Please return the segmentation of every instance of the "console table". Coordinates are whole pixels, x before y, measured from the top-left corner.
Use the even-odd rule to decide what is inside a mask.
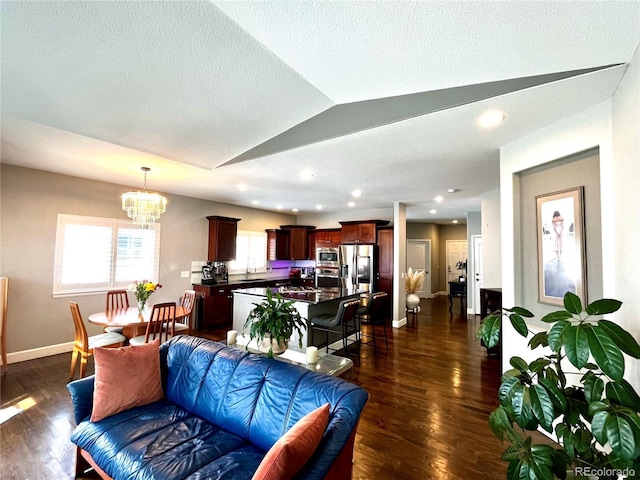
[[[449,310],[451,313],[453,302],[453,297],[460,297],[461,309],[463,309],[466,297],[467,287],[467,282],[451,281],[449,282],[449,293],[448,297],[450,306],[449,305]]]

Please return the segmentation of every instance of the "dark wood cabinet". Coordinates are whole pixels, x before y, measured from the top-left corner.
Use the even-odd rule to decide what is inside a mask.
[[[342,242],[342,233],[341,229],[323,229],[315,231],[315,248],[330,247],[335,247],[339,246]]]
[[[500,312],[502,308],[502,288],[481,288],[480,291],[480,315],[482,319],[495,312]],[[499,344],[493,348],[487,349],[487,354],[499,355],[501,350],[500,341]],[[483,346],[487,347],[482,341]]]
[[[227,217],[215,216],[206,216],[209,224],[208,261],[224,262],[234,260],[236,256],[236,246],[237,224],[241,219]]]
[[[290,232],[286,230],[274,229],[266,229],[267,237],[267,260],[271,261],[278,260],[288,260],[290,257],[289,252],[290,236]]]
[[[210,285],[194,285],[194,290],[203,295],[203,305],[202,328],[206,330],[209,329],[231,327],[233,322],[233,298],[232,289],[238,286],[220,285],[222,286]]]
[[[338,222],[342,225],[341,234],[341,240],[342,244],[376,244],[376,227],[388,225],[389,221],[375,220],[369,221],[360,221]]]
[[[388,295],[388,300],[385,309],[390,315],[393,302],[393,249],[394,245],[393,240],[393,227],[377,229],[377,244],[378,246],[376,284],[375,289],[378,291],[385,291]]]
[[[315,227],[304,225],[281,225],[280,229],[289,233],[287,240],[288,242],[287,256],[279,259],[294,260],[306,260],[314,258],[308,254],[310,254],[309,247],[309,234],[314,231]]]

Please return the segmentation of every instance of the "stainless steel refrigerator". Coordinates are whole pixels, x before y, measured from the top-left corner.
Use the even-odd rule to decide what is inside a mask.
[[[340,266],[340,274],[341,286],[344,288],[355,288],[367,292],[373,291],[375,274],[374,269],[375,261],[375,245],[341,245],[339,258]]]

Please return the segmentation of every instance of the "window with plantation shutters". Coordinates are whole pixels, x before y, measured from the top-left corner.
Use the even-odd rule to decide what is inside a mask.
[[[238,231],[236,237],[236,259],[228,263],[228,269],[229,273],[245,273],[248,269],[251,273],[258,272],[266,272],[267,238],[266,232]]]
[[[135,224],[123,220],[59,214],[57,226],[53,294],[58,295],[99,292],[117,288],[126,288],[132,281],[145,279],[153,281],[158,281],[160,225],[156,223],[147,230],[139,229]]]

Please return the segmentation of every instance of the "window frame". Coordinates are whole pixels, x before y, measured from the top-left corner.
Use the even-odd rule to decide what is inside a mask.
[[[117,281],[118,264],[117,260],[118,250],[118,240],[121,230],[140,230],[136,224],[129,220],[66,214],[58,214],[57,219],[52,294],[53,298],[73,296],[101,294],[113,289],[125,288],[134,281],[143,279],[139,277]],[[103,266],[108,272],[108,277],[106,281],[93,283],[100,286],[91,286],[91,282],[74,284],[70,287],[65,287],[62,281],[65,241],[65,229],[67,225],[105,226],[111,229],[111,247],[109,264]],[[144,278],[151,281],[158,282],[159,270],[161,225],[155,222],[148,230],[154,231],[153,245],[155,250],[154,255],[150,257],[153,263],[150,267],[152,278]]]

